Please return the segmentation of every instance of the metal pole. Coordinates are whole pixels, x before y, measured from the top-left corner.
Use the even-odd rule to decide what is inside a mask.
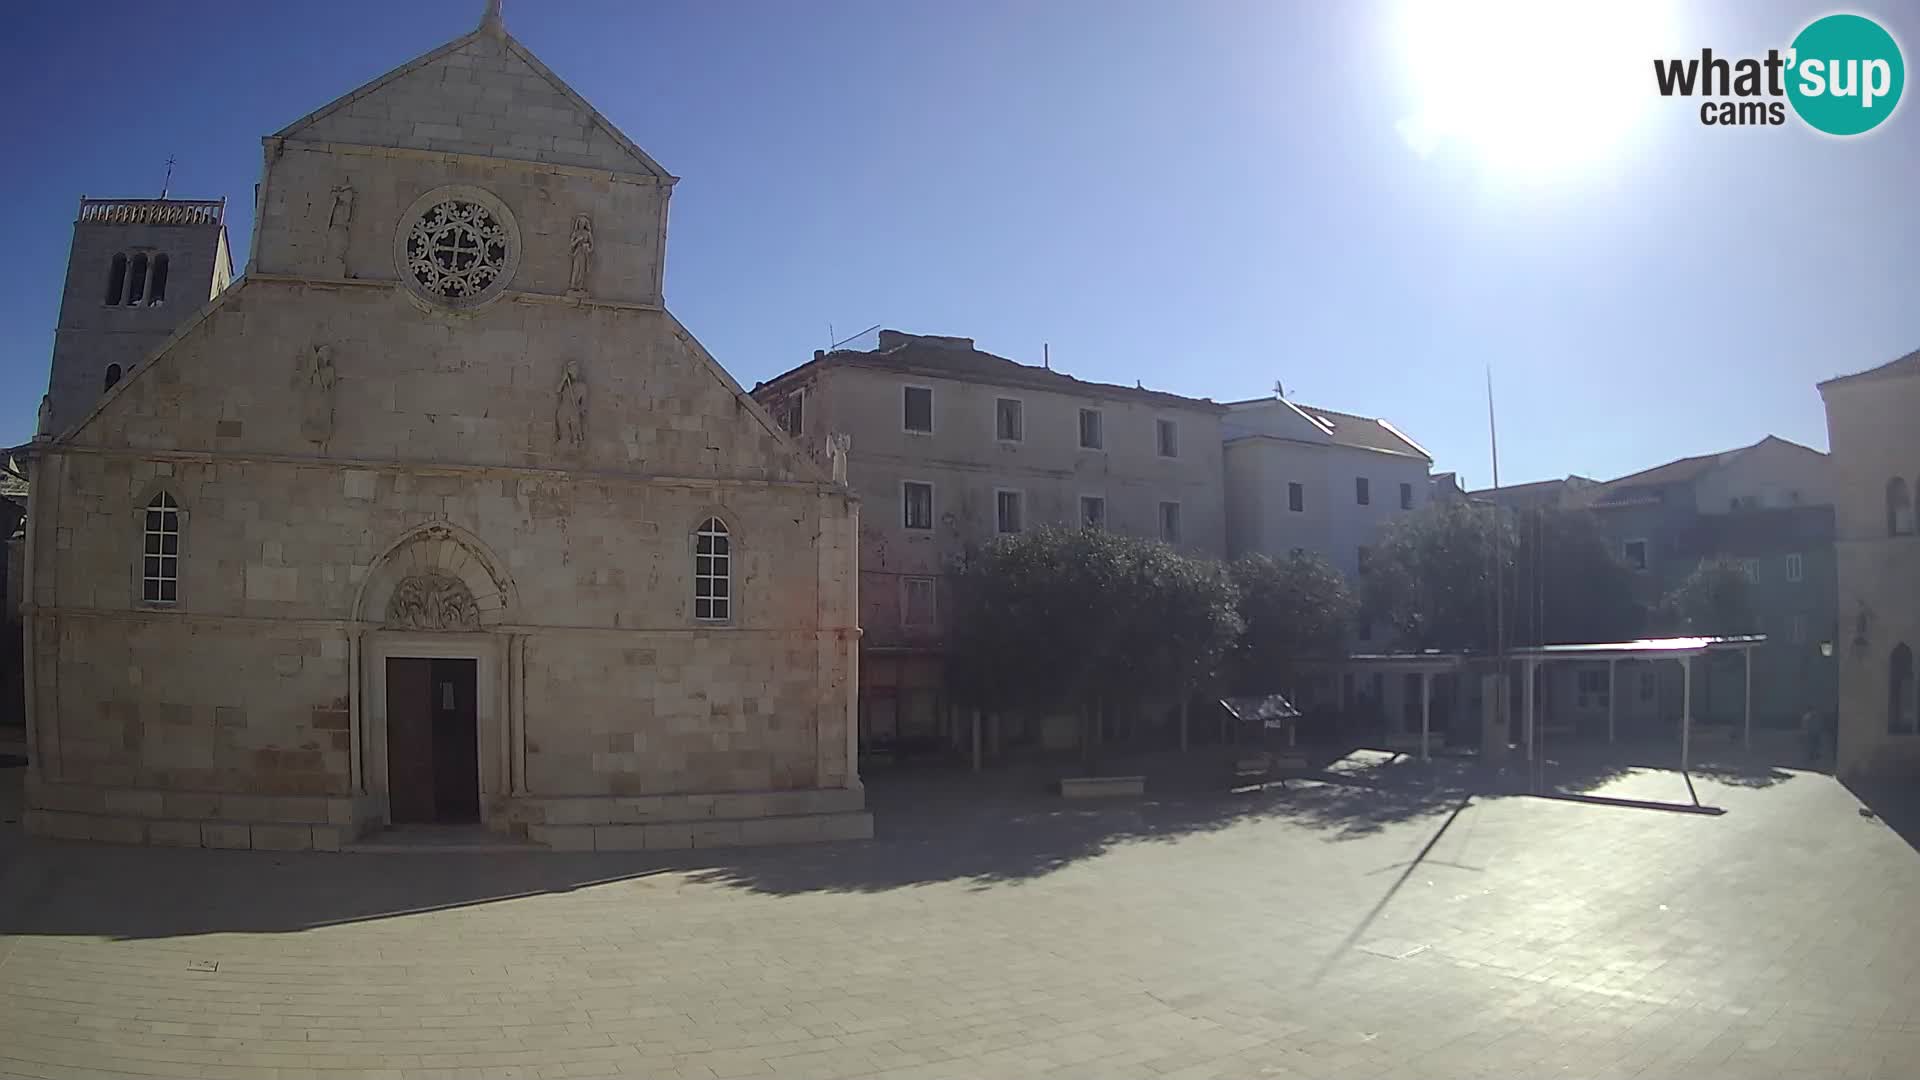
[[[1429,753],[1430,708],[1431,700],[1431,672],[1422,672],[1422,679],[1421,748],[1421,758],[1423,762],[1430,760]]]
[[[1689,655],[1684,659],[1683,674],[1683,704],[1682,727],[1681,768],[1682,773],[1687,772],[1689,761],[1691,712],[1691,678],[1693,671],[1693,656]]]
[[[1189,746],[1189,707],[1190,703],[1187,698],[1183,697],[1179,712],[1179,748],[1183,753],[1187,751]]]
[[[1523,738],[1528,761],[1534,760],[1536,748],[1535,685],[1536,659],[1528,658],[1523,664]]]
[[[1745,682],[1743,748],[1751,750],[1752,696],[1751,677],[1752,673],[1751,657],[1752,647],[1748,646],[1742,650],[1745,662],[1744,675]]]
[[[1608,740],[1610,745],[1615,742],[1616,729],[1617,667],[1617,659],[1609,658],[1608,702]]]
[[[974,772],[980,772],[982,765],[982,726],[981,719],[982,711],[977,708],[971,710],[972,725],[971,730],[972,767]]]

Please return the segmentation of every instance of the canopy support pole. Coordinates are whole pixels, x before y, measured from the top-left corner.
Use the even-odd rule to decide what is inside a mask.
[[[1608,664],[1608,738],[1609,744],[1614,744],[1616,735],[1617,659],[1610,658]]]
[[[1742,649],[1744,661],[1744,715],[1743,748],[1751,750],[1752,702],[1752,646]]]
[[[1690,655],[1683,660],[1683,696],[1681,758],[1681,770],[1684,774],[1689,769],[1690,731],[1692,715],[1692,704],[1691,687],[1694,664],[1694,657]]]
[[[1421,759],[1424,762],[1430,760],[1429,747],[1431,692],[1432,672],[1421,672],[1422,696],[1421,727],[1420,739]]]

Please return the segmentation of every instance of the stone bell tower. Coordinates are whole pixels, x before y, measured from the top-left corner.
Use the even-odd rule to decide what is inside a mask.
[[[57,434],[81,420],[102,395],[232,281],[233,267],[224,225],[224,200],[134,199],[82,199],[76,221],[51,366],[47,408],[42,409],[42,434]]]

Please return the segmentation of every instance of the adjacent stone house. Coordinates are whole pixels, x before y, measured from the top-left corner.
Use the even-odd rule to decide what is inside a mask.
[[[1916,690],[1915,651],[1920,645],[1920,531],[1916,531],[1914,499],[1920,488],[1920,433],[1912,419],[1920,409],[1920,351],[1881,366],[1821,383],[1832,455],[1838,572],[1838,768],[1843,774],[1908,778],[1920,774],[1920,702]]]
[[[943,692],[942,613],[947,608],[946,569],[970,547],[1041,524],[1092,525],[1167,542],[1190,554],[1217,559],[1225,554],[1221,421],[1225,408],[1215,402],[1140,388],[1091,382],[978,350],[972,339],[880,331],[875,349],[827,351],[755,388],[754,394],[785,427],[824,460],[834,435],[846,438],[849,484],[863,499],[860,576],[862,647],[860,698],[864,738],[874,746],[959,738]],[[1053,746],[1073,737],[1071,717],[1057,725],[993,731],[1010,748],[1022,739]]]
[[[795,445],[663,306],[661,289],[670,176],[505,32],[495,7],[479,27],[268,136],[246,276],[221,292],[217,268],[193,286],[217,293],[99,393],[98,357],[56,353],[53,418],[35,445],[24,609],[32,760],[26,825],[41,835],[212,847],[336,848],[391,822],[473,822],[562,848],[663,848],[869,835],[853,754],[858,513],[855,497]],[[119,256],[151,234],[108,235],[84,213],[70,276],[108,304]],[[164,205],[130,212],[129,230],[169,211]],[[87,394],[68,391],[65,371],[88,372]],[[178,279],[166,304],[189,300]]]

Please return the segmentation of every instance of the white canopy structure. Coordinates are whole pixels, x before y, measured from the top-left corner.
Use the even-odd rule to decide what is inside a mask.
[[[1510,649],[1507,656],[1523,663],[1523,735],[1529,760],[1537,757],[1538,746],[1535,701],[1534,674],[1541,665],[1555,661],[1608,662],[1608,742],[1614,739],[1616,705],[1615,682],[1617,663],[1621,660],[1649,661],[1670,659],[1682,664],[1683,678],[1681,741],[1681,768],[1684,773],[1689,760],[1692,713],[1691,688],[1695,657],[1712,652],[1737,651],[1743,654],[1745,686],[1743,744],[1750,746],[1752,717],[1751,681],[1751,650],[1767,640],[1764,634],[1732,637],[1677,637],[1610,643],[1563,644]]]

